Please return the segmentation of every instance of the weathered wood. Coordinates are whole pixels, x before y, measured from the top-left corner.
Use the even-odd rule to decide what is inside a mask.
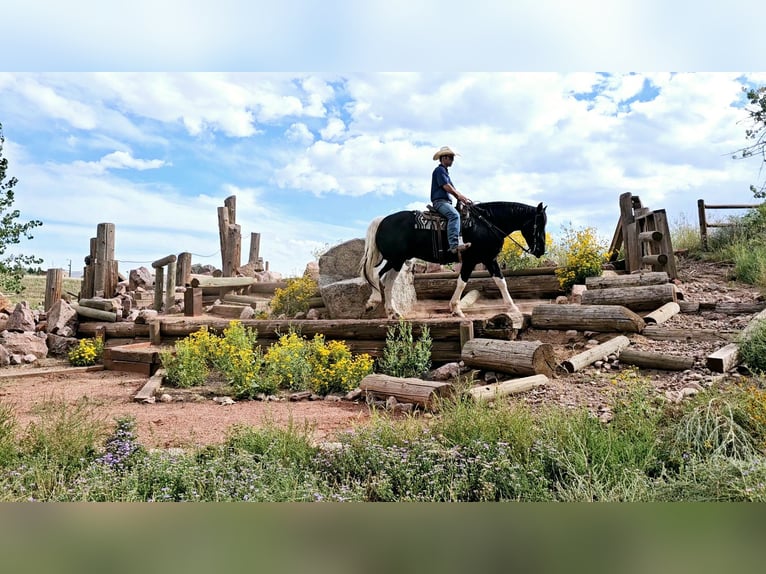
[[[99,223],[97,226],[97,231],[95,247],[95,257],[91,262],[94,268],[94,295],[99,292],[111,295],[111,293],[106,293],[105,286],[107,279],[107,275],[110,271],[109,262],[114,260],[114,248],[115,226],[113,223]]]
[[[738,331],[734,330],[706,329],[693,329],[669,328],[663,325],[650,325],[645,327],[641,333],[643,336],[653,340],[676,341],[726,341],[731,340],[736,337]]]
[[[165,307],[166,312],[172,308],[175,304],[176,274],[176,261],[174,260],[167,263],[165,298]]]
[[[571,329],[604,332],[641,332],[645,326],[644,320],[638,315],[626,307],[617,305],[609,305],[543,304],[535,307],[532,312],[531,323],[534,328],[567,330]]]
[[[651,230],[647,231],[641,232],[637,235],[640,241],[647,241],[658,242],[662,240],[663,236],[662,232],[655,230]]]
[[[223,263],[222,271],[224,277],[232,277],[234,273],[241,265],[241,235],[240,226],[230,222],[226,232],[226,257]]]
[[[165,369],[158,369],[149,379],[134,397],[134,401],[145,401],[151,399],[161,386],[166,373]]]
[[[644,368],[681,371],[692,368],[694,363],[694,359],[690,357],[683,357],[666,354],[638,350],[627,348],[620,352],[619,358],[619,362]]]
[[[117,312],[122,310],[121,300],[117,298],[106,299],[102,298],[92,298],[88,299],[79,299],[78,304],[84,307],[88,307],[94,309],[98,309],[111,312]]]
[[[662,271],[658,272],[651,271],[619,275],[604,275],[596,277],[586,277],[585,284],[588,290],[621,287],[632,287],[665,284],[669,282],[669,278],[666,272]]]
[[[65,367],[44,367],[22,368],[4,368],[0,370],[0,379],[10,379],[23,378],[37,376],[48,376],[56,374],[74,374],[87,372],[100,371],[104,370],[104,364],[90,366],[76,367],[67,366]]]
[[[149,332],[149,339],[152,344],[156,345],[160,345],[162,341],[162,324],[160,318],[155,318],[148,322]]]
[[[187,288],[184,294],[184,315],[188,317],[194,317],[203,315],[202,302],[202,288]]]
[[[456,362],[461,360],[461,349],[459,341],[455,340],[448,340],[446,341],[433,341],[431,347],[431,362],[438,363]],[[342,339],[353,354],[358,354],[365,353],[374,358],[378,358],[383,356],[386,345],[386,340],[381,338],[375,340],[365,339],[361,340],[347,339]],[[258,338],[258,343],[266,348],[276,342],[276,339],[262,339]]]
[[[402,378],[381,374],[371,374],[363,378],[359,386],[361,390],[374,396],[385,398],[393,395],[399,402],[416,404],[428,409],[432,409],[437,406],[438,400],[451,396],[454,392],[452,384],[444,382],[426,381],[415,378]]]
[[[149,342],[141,342],[139,343],[131,343],[118,346],[113,346],[109,347],[104,350],[104,359],[145,363],[160,363],[160,353],[167,348],[157,346]]]
[[[662,209],[652,211],[652,216],[655,228],[661,232],[662,236],[659,242],[659,253],[666,255],[666,261],[661,263],[671,279],[678,279],[677,269],[667,217],[666,211]]]
[[[70,305],[74,308],[78,315],[82,317],[99,320],[98,321],[114,322],[118,319],[116,313],[83,306],[73,301]]]
[[[716,302],[715,311],[719,313],[730,314],[746,314],[757,313],[765,309],[766,309],[766,302],[762,301],[745,301],[741,302],[725,301]]]
[[[138,324],[134,322],[125,321],[123,322],[106,322],[83,322],[78,325],[78,336],[83,337],[91,337],[95,336],[98,330],[102,328],[106,338],[144,338],[149,336],[149,327],[145,324]]]
[[[248,259],[248,263],[255,265],[259,259],[260,239],[260,233],[253,232],[251,235],[249,254]]]
[[[225,198],[224,202],[224,206],[227,210],[229,223],[231,225],[236,224],[236,218],[237,220],[236,211],[236,195],[232,195]]]
[[[512,297],[527,298],[551,298],[563,293],[557,277],[554,275],[545,274],[541,275],[507,277],[506,281],[509,293]],[[455,290],[456,279],[450,278],[437,278],[431,276],[436,274],[425,274],[420,276],[414,282],[415,293],[419,300],[428,299],[438,300],[451,298]],[[501,294],[493,278],[489,277],[483,278],[472,278],[468,281],[468,289],[477,291],[486,297],[500,298]]]
[[[650,255],[645,255],[641,257],[641,262],[646,265],[659,266],[663,266],[667,264],[669,259],[668,254],[654,254]]]
[[[192,253],[188,252],[182,252],[178,254],[176,272],[176,284],[179,286],[189,286],[191,279]]]
[[[227,256],[227,231],[230,223],[229,218],[229,212],[226,206],[217,208],[219,233],[220,250],[222,261],[222,269],[225,264]]]
[[[650,313],[644,316],[644,321],[648,324],[659,324],[663,323],[673,316],[680,312],[680,305],[675,302],[668,302]]]
[[[677,302],[676,286],[669,282],[668,284],[630,287],[616,287],[583,291],[581,298],[582,306],[593,305],[620,305],[633,311],[652,310],[657,308],[668,302]]]
[[[150,376],[157,370],[158,365],[150,363],[144,363],[140,362],[105,359],[103,360],[105,370],[112,370],[135,373]]]
[[[766,309],[765,309],[752,318],[745,327],[742,331],[742,337],[744,338],[748,337],[751,331],[758,326],[761,322],[766,321]]]
[[[571,374],[585,367],[614,353],[618,353],[630,345],[630,341],[625,335],[620,335],[605,342],[577,354],[562,362],[562,366]]]
[[[248,289],[249,293],[273,295],[278,288],[283,289],[287,288],[288,283],[285,281],[277,281],[275,282],[255,282],[250,285]],[[319,296],[318,291],[315,296]]]
[[[216,277],[204,275],[191,275],[191,287],[247,287],[252,285],[258,281],[253,277]]]
[[[164,277],[164,268],[163,266],[156,268],[155,273],[154,294],[153,305],[153,309],[159,312],[162,310],[163,301]]]
[[[468,321],[465,321],[460,323],[459,331],[460,335],[460,346],[462,350],[467,342],[474,338],[474,326],[472,322]]]
[[[46,312],[50,310],[53,305],[61,299],[63,288],[63,284],[64,270],[60,268],[52,268],[47,270],[46,275],[46,282],[44,302],[44,309]]]
[[[739,348],[737,343],[730,343],[707,356],[706,361],[706,366],[712,371],[721,373],[725,373],[737,365],[740,361]]]
[[[556,361],[552,344],[535,341],[509,341],[493,339],[474,338],[466,342],[462,349],[461,358],[467,366],[500,371],[506,373],[519,375],[542,374],[551,377],[556,366]]]
[[[248,305],[236,304],[235,303],[227,304],[218,304],[211,306],[209,310],[210,314],[220,317],[224,317],[234,319],[241,319],[243,312],[246,308],[252,308]]]
[[[151,263],[151,266],[156,269],[165,266],[169,263],[177,261],[177,257],[174,253],[166,256]]]
[[[681,313],[697,313],[700,309],[700,305],[699,301],[682,301],[677,302],[679,306]]]
[[[542,374],[538,374],[517,379],[505,381],[499,383],[472,388],[468,390],[468,395],[476,401],[489,401],[513,394],[527,391],[539,386],[547,385],[550,379]]]

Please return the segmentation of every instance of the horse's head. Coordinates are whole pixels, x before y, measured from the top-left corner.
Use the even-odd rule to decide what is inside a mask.
[[[541,203],[536,207],[534,217],[523,225],[520,230],[527,244],[530,253],[536,257],[540,257],[545,253],[546,243],[546,226],[547,220],[546,209],[548,208]]]

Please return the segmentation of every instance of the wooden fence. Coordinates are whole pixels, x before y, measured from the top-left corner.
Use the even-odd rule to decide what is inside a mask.
[[[711,228],[730,227],[736,225],[735,223],[727,222],[708,223],[706,215],[706,210],[711,209],[749,209],[758,207],[762,204],[726,204],[716,205],[706,204],[703,198],[697,200],[698,207],[700,234],[702,250],[708,251],[708,236],[707,229]]]

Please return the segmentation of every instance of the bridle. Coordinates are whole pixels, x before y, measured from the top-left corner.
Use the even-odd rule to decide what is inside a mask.
[[[464,204],[474,217],[483,223],[500,239],[507,237],[518,247],[524,252],[533,255],[536,250],[538,242],[538,235],[537,231],[538,227],[538,220],[542,214],[538,212],[535,214],[533,226],[533,244],[531,249],[522,245],[512,237],[512,234],[508,234],[487,219],[481,212],[481,208],[472,204]]]

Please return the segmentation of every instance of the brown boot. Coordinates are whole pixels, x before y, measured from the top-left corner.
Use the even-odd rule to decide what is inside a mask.
[[[461,253],[471,247],[471,243],[470,242],[468,243],[463,243],[449,249],[449,250],[452,254],[456,254]]]

